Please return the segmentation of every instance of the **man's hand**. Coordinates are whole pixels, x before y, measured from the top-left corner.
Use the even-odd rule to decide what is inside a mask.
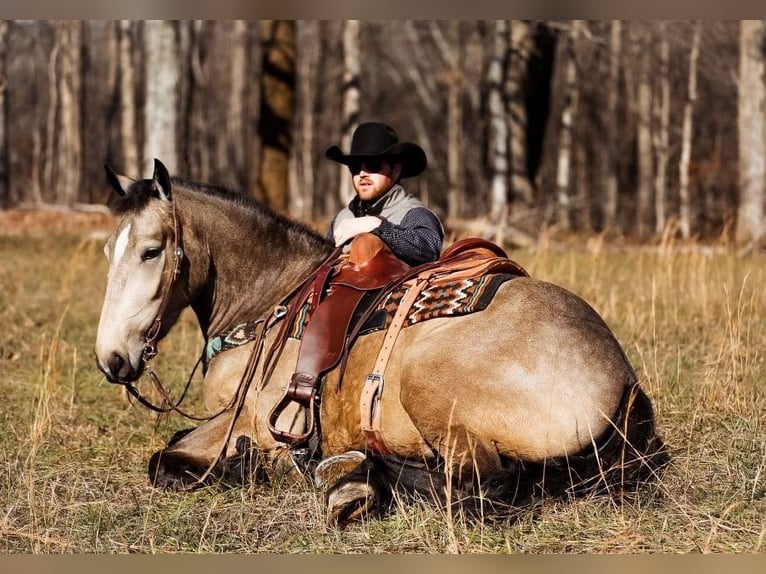
[[[383,222],[380,218],[373,216],[364,216],[353,218],[345,219],[338,223],[333,232],[336,246],[340,246],[357,235],[361,233],[369,232],[378,227]]]

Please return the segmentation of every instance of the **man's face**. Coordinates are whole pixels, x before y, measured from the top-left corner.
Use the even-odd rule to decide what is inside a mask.
[[[387,192],[398,180],[400,175],[402,166],[398,163],[392,163],[385,159],[371,158],[354,162],[348,166],[352,175],[353,185],[359,198],[363,201],[369,201],[377,199]]]

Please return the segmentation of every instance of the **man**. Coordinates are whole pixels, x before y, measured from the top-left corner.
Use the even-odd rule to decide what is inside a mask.
[[[400,182],[404,178],[420,175],[427,166],[426,154],[417,144],[400,142],[396,132],[384,123],[370,122],[359,125],[352,136],[351,151],[346,155],[336,146],[329,147],[325,156],[349,167],[357,196],[333,219],[327,235],[338,246],[353,242],[349,262],[353,259],[355,247],[358,255],[365,253],[376,260],[375,270],[384,276],[374,278],[385,286],[387,273],[400,274],[412,266],[437,260],[440,255],[444,232],[439,218],[419,201],[405,191]],[[353,314],[365,292],[358,281],[370,288],[370,278],[361,277],[366,271],[360,269],[346,275],[343,282],[330,290],[317,306],[303,332],[295,371],[277,408],[270,417],[276,422],[276,413],[289,401],[296,401],[307,410],[308,425],[303,433],[297,435],[283,434],[291,442],[307,441],[313,431],[314,400],[320,378],[340,361],[346,335],[350,329]],[[324,459],[316,468],[314,477],[317,484],[325,484],[331,477],[345,473],[365,458],[361,451],[350,451]]]
[[[333,220],[328,231],[328,237],[339,247],[359,234],[368,232],[380,238],[399,259],[411,266],[437,260],[440,254],[444,233],[441,221],[434,213],[404,189],[400,182],[405,178],[416,176],[423,172],[427,165],[426,153],[417,144],[400,141],[394,129],[378,121],[359,124],[352,137],[350,153],[344,154],[337,145],[328,148],[325,154],[327,158],[348,166],[351,173],[356,196]]]

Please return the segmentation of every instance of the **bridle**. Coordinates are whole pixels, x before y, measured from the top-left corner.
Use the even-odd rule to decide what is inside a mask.
[[[173,260],[170,277],[163,290],[158,311],[150,327],[145,335],[144,347],[142,353],[142,361],[144,365],[144,370],[149,376],[153,382],[155,387],[163,398],[166,406],[159,406],[146,399],[131,382],[123,383],[128,393],[148,409],[160,413],[165,413],[174,411],[189,419],[200,421],[208,420],[219,414],[231,406],[230,404],[215,415],[209,416],[198,416],[182,410],[180,406],[186,395],[202,358],[198,359],[191,373],[188,378],[180,398],[175,402],[168,391],[152,368],[150,362],[158,355],[157,344],[162,327],[162,320],[170,300],[174,286],[180,276],[185,253],[183,248],[182,231],[175,202],[171,202],[173,221],[173,245],[172,252]]]

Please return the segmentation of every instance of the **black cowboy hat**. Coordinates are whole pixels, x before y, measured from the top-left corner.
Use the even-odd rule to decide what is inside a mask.
[[[342,164],[348,165],[356,160],[371,158],[380,158],[387,157],[402,164],[402,171],[401,178],[413,177],[423,172],[427,165],[426,155],[422,148],[416,144],[408,142],[400,142],[398,135],[394,129],[385,124],[377,122],[367,122],[359,125],[354,132],[351,143],[351,151],[345,155],[338,146],[334,145],[326,150],[325,157]]]

